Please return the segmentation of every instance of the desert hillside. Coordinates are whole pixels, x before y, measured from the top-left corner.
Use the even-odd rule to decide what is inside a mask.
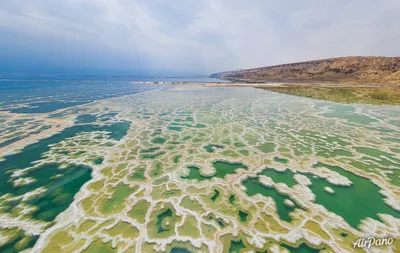
[[[294,81],[301,82],[332,82],[343,83],[366,84],[396,84],[400,85],[400,57],[348,57],[334,58],[295,63],[272,66],[221,73],[215,76],[237,82],[290,82]]]

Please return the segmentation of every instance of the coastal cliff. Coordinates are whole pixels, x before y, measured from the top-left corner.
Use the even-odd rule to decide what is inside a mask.
[[[345,57],[325,59],[272,66],[249,69],[213,74],[212,76],[237,82],[305,82],[309,83],[316,82],[325,82],[355,84],[370,84],[393,85],[400,85],[400,57],[369,57],[354,56],[350,57]]]

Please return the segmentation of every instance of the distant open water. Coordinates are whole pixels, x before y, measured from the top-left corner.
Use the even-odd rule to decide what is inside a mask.
[[[15,113],[49,113],[64,108],[89,103],[93,101],[138,93],[153,89],[158,89],[163,88],[158,85],[144,84],[133,84],[130,82],[228,82],[220,79],[204,77],[143,77],[121,76],[109,76],[105,77],[95,76],[36,76],[34,77],[4,77],[0,78],[0,111],[9,111]]]

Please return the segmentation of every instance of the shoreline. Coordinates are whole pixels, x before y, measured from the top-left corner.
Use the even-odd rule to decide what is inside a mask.
[[[324,82],[317,83],[303,82],[276,82],[260,83],[254,82],[249,83],[239,82],[132,82],[132,84],[144,84],[155,85],[159,84],[164,85],[175,85],[179,86],[192,85],[196,85],[204,87],[243,87],[267,90],[273,92],[326,101],[348,104],[360,103],[360,104],[383,105],[389,105],[393,106],[400,105],[400,86],[396,85],[364,84],[356,84]]]
[[[386,84],[387,85],[377,84],[360,84],[344,83],[322,82],[178,82],[172,82],[164,81],[160,82],[156,81],[152,82],[146,81],[132,81],[131,84],[142,84],[155,85],[159,84],[164,85],[202,85],[208,87],[220,86],[221,87],[253,87],[257,88],[268,87],[316,87],[339,88],[399,88],[400,90],[400,85]]]

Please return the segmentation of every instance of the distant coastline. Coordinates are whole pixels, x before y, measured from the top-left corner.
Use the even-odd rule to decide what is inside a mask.
[[[400,57],[364,57],[356,56],[354,57],[342,57],[286,64],[264,67],[250,69],[222,72],[210,75],[214,77],[229,80],[233,82],[254,83],[282,82],[289,83],[304,83],[311,84],[322,83],[326,84],[367,85],[386,85],[384,86],[400,85]]]

